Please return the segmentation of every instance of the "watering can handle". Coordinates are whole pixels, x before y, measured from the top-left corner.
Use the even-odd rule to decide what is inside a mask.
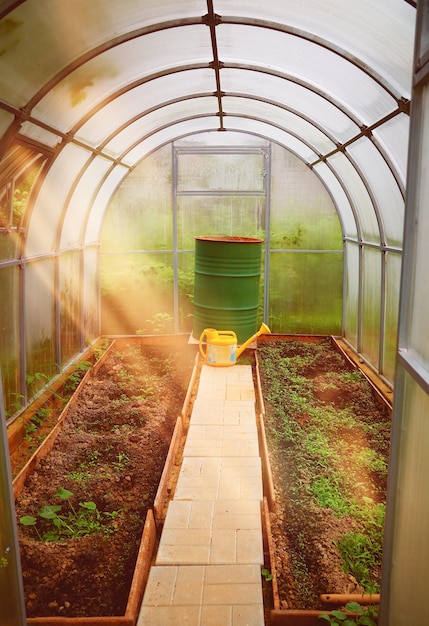
[[[199,340],[199,349],[202,356],[205,361],[207,360],[207,349],[204,353],[203,344],[203,338],[206,336],[207,332],[206,334],[207,329],[205,329],[201,334]]]

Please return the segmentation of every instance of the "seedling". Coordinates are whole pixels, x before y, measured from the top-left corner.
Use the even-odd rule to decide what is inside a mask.
[[[273,575],[272,574],[268,569],[265,568],[261,570],[261,573],[266,583],[272,580],[273,579]]]
[[[365,608],[356,602],[350,602],[346,604],[345,609],[347,613],[340,610],[334,610],[327,614],[327,613],[319,615],[319,619],[325,619],[330,625],[353,626],[357,624],[364,626],[376,626],[376,622],[372,617],[377,617],[378,613],[377,609],[372,606]]]
[[[44,542],[55,541],[62,541],[96,533],[112,533],[114,529],[106,524],[106,519],[113,519],[118,515],[119,511],[101,513],[93,501],[80,502],[77,510],[71,502],[72,491],[60,487],[53,496],[68,502],[69,512],[63,512],[61,505],[49,504],[41,507],[36,517],[28,515],[20,517],[20,523],[24,526],[33,526],[39,540]]]

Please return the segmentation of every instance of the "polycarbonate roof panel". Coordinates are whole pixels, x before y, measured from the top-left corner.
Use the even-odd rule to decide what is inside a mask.
[[[359,235],[364,242],[380,243],[380,236],[379,227],[376,216],[375,210],[367,189],[355,168],[345,154],[339,152],[330,157],[328,160],[329,165],[343,185],[349,195],[352,204],[360,227]]]
[[[222,55],[221,60],[227,64],[237,63],[248,64],[252,67],[259,67],[282,74],[311,85],[320,90],[335,101],[343,104],[365,124],[370,125],[383,116],[396,109],[397,101],[363,71],[339,55],[321,46],[297,36],[285,34],[274,30],[240,25],[220,24],[217,29],[217,41]]]
[[[112,166],[112,162],[100,157],[96,157],[88,166],[78,182],[68,205],[61,233],[61,248],[72,246],[76,246],[81,244],[81,230],[85,220],[87,210],[91,203],[91,200],[103,178],[108,171]]]
[[[71,188],[85,164],[91,158],[91,153],[84,149],[69,143],[62,150],[54,161],[46,176],[44,183],[36,200],[31,216],[26,243],[26,255],[31,256],[51,252],[55,249],[56,243],[57,229],[62,226],[61,221],[62,211]]]
[[[388,154],[392,161],[400,177],[402,185],[405,186],[406,175],[407,171],[407,160],[408,152],[404,147],[408,145],[409,125],[409,116],[403,113],[401,113],[382,125],[373,130],[373,135]]]
[[[195,63],[209,63],[212,58],[209,29],[203,25],[193,25],[151,33],[116,46],[92,59],[69,74],[60,83],[53,87],[34,109],[32,113],[35,118],[66,132],[76,124],[80,119],[108,97],[126,86],[160,72],[166,72]]]
[[[318,163],[314,168],[314,170],[325,185],[328,190],[335,205],[342,225],[343,235],[356,238],[357,236],[357,226],[349,200],[343,188],[333,173],[325,163]]]
[[[20,128],[20,135],[36,141],[50,147],[54,147],[61,140],[61,136],[50,131],[40,126],[39,126],[27,121],[23,122]]]
[[[330,151],[336,148],[336,144],[332,141],[316,127],[301,117],[282,108],[265,102],[251,100],[247,98],[239,98],[223,97],[223,110],[225,115],[246,116],[264,120],[280,128],[287,128],[290,133],[301,138],[306,142],[313,147],[316,152],[325,153]]]
[[[272,75],[250,70],[224,68],[221,73],[222,89],[227,94],[236,94],[252,96],[258,98],[262,97],[271,102],[276,102],[288,107],[292,111],[298,112],[303,116],[315,121],[321,128],[341,142],[349,140],[359,132],[359,127],[340,109],[318,94],[297,83]]]
[[[400,247],[402,239],[404,208],[404,200],[398,187],[390,172],[385,160],[370,140],[365,137],[350,145],[347,150],[360,170],[371,189],[382,221],[386,241],[384,243],[382,234],[382,243]]]
[[[316,160],[317,155],[312,148],[308,146],[301,140],[268,122],[231,116],[226,116],[224,125],[226,129],[237,131],[250,132],[261,137],[266,137],[280,144],[287,148],[307,163]]]
[[[328,43],[360,59],[379,74],[400,93],[406,97],[410,96],[413,48],[415,9],[403,0],[354,0],[346,2],[345,0],[301,0],[271,0],[265,3],[258,0],[215,0],[215,11],[224,18],[232,16],[276,22],[284,24],[289,28],[308,33],[308,37],[315,36],[324,39]]]
[[[76,137],[94,147],[98,146],[107,138],[129,121],[143,112],[177,99],[185,100],[195,94],[212,94],[216,87],[214,74],[211,69],[205,68],[172,73],[152,80],[124,93],[107,104],[93,115],[76,133]]]
[[[90,244],[99,242],[100,236],[100,229],[106,208],[113,194],[125,176],[129,173],[128,169],[120,165],[118,165],[109,173],[99,190],[90,208],[91,208],[86,225],[86,229],[84,234],[85,244]]]
[[[16,107],[22,107],[46,83],[60,71],[81,55],[91,49],[128,32],[162,21],[183,18],[197,17],[207,12],[207,6],[205,0],[144,0],[144,3],[133,0],[73,0],[72,6],[63,0],[27,0],[7,15],[7,28],[3,28],[1,32],[2,38],[0,60],[0,92],[5,100]]]
[[[104,151],[116,157],[126,151],[128,147],[137,141],[157,131],[170,124],[176,124],[188,118],[206,116],[216,116],[217,108],[217,100],[212,96],[208,97],[198,98],[178,102],[156,109],[130,124],[105,145]],[[219,124],[217,118],[215,123]]]
[[[213,130],[217,131],[219,128],[219,122],[217,118],[213,117],[197,118],[169,126],[152,135],[135,146],[122,158],[123,162],[131,166],[135,166],[140,161],[147,155],[163,145],[176,139],[191,134]]]

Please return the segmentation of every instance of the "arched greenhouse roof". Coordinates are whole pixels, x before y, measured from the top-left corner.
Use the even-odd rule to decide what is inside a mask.
[[[311,168],[326,186],[338,210],[344,237],[386,249],[401,249],[402,238],[415,16],[415,2],[408,0],[325,0],[272,0],[262,3],[252,0],[121,0],[71,0],[7,0],[0,5],[0,191],[32,163],[42,165],[24,223],[26,231],[25,254],[28,258],[97,241],[104,212],[117,186],[142,159],[162,145],[195,133],[231,131],[253,134],[285,146]]]

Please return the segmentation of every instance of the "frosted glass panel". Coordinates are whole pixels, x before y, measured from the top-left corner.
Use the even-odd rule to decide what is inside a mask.
[[[272,148],[270,240],[271,249],[322,249],[343,250],[341,225],[334,205],[330,196],[317,176],[301,161],[291,153],[273,144]]]
[[[270,281],[269,326],[273,332],[290,333],[333,334],[339,334],[341,330],[343,257],[342,253],[271,252],[270,257]]]
[[[25,294],[26,310],[25,325],[26,329],[27,377],[27,387],[29,396],[33,395],[44,383],[43,379],[31,379],[32,375],[42,373],[49,377],[53,376],[56,372],[55,339],[55,272],[54,259],[28,263],[25,268]]]
[[[394,564],[391,586],[388,623],[403,624],[429,624],[429,605],[421,600],[427,596],[427,556],[429,552],[429,494],[427,486],[427,478],[429,474],[429,455],[428,451],[429,433],[429,398],[417,384],[400,368],[401,375],[405,378],[406,386],[401,433],[401,445],[399,483],[395,488],[400,496],[400,506],[396,506],[396,530],[394,538],[392,555]]]
[[[362,295],[362,350],[372,363],[378,365],[379,359],[380,325],[380,313],[381,273],[381,267],[382,259],[379,251],[368,248],[363,248],[363,272]]]
[[[359,302],[359,275],[360,263],[359,246],[347,241],[345,244],[345,273],[346,275],[345,282],[344,323],[344,334],[346,339],[357,349],[359,348],[358,343]]]
[[[19,267],[5,267],[0,269],[0,342],[0,361],[6,416],[12,415],[20,406],[19,397],[21,392],[19,387],[20,375],[20,364],[19,359],[20,347],[19,324],[19,312],[21,307],[20,296],[20,275],[22,271]]]

